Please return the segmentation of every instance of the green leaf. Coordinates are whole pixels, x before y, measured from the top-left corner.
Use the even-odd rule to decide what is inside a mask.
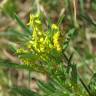
[[[32,53],[21,53],[23,54],[19,54],[20,58],[30,59],[34,61],[39,59],[41,58],[37,55]]]
[[[30,89],[18,86],[13,86],[15,87],[11,88],[12,93],[15,92],[19,94],[21,96],[41,96],[35,92],[34,92],[31,90]]]
[[[76,30],[75,28],[71,28],[70,30],[69,28],[69,32],[68,30],[67,36],[64,43],[63,48],[64,52],[66,50],[68,46],[70,41],[74,36],[74,34]]]
[[[90,81],[89,85],[88,85],[90,90],[93,95],[94,96],[96,96],[96,73],[94,73]]]
[[[74,64],[71,66],[72,70],[71,73],[72,83],[75,85],[77,85],[77,69],[76,64]]]
[[[64,16],[60,16],[57,24],[58,24],[58,26],[61,24],[64,19]]]
[[[68,73],[69,73],[71,66],[72,61],[71,63],[73,56],[73,52],[68,60],[67,72]]]
[[[32,70],[32,66],[29,66],[25,64],[19,64],[13,63],[7,60],[1,60],[0,58],[0,67],[3,68],[10,68],[21,69],[25,69],[33,71]]]
[[[27,33],[31,34],[31,32],[28,28],[28,26],[27,28],[25,24],[24,26],[24,24],[18,16],[14,13],[13,14],[13,15],[16,20],[23,30]]]
[[[37,83],[40,89],[46,93],[54,92],[54,88],[53,87],[48,85],[49,84],[41,81],[37,81],[39,82]]]

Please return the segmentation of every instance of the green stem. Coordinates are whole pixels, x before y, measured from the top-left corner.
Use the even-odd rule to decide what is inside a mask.
[[[80,77],[78,73],[77,72],[77,76],[79,77],[79,80],[89,95],[89,96],[93,96],[92,95],[90,91],[84,82]],[[70,58],[67,57],[66,54],[63,53],[63,55],[68,62]],[[70,64],[71,65],[72,65],[71,61]]]

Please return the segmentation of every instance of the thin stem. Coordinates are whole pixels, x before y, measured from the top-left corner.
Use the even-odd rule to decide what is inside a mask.
[[[77,72],[77,76],[78,76],[81,83],[89,95],[89,96],[93,96],[92,95],[90,91],[84,82],[81,78]],[[69,60],[66,54],[63,53],[63,55],[68,62]],[[70,64],[71,66],[71,61]]]
[[[74,14],[73,18],[74,22],[74,26],[77,27],[77,23],[76,14],[77,16],[76,7],[76,0],[73,0],[72,4],[73,2],[73,12],[74,10],[73,14]]]
[[[40,12],[39,0],[35,0],[35,1],[37,8],[37,13],[41,13]]]
[[[89,95],[89,96],[93,96],[90,91],[89,89],[80,77],[79,75],[79,79],[81,83],[86,90]]]

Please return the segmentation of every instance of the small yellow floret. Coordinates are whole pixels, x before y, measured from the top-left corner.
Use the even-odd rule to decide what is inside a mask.
[[[44,38],[40,38],[40,39],[41,44],[44,40]]]
[[[56,24],[52,24],[51,28],[54,29],[58,29],[58,26]]]
[[[26,25],[30,26],[31,25],[32,27],[33,23],[33,18],[34,18],[32,14],[30,14],[30,19],[28,24]]]
[[[56,51],[61,51],[61,47],[59,42],[60,32],[58,32],[54,34],[53,37],[53,41],[54,47],[58,50]]]

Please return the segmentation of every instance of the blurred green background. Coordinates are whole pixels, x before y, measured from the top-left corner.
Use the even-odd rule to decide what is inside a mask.
[[[64,19],[61,24],[60,27],[63,33],[61,34],[65,34],[69,28],[70,29],[74,26],[77,30],[74,35],[73,38],[70,43],[70,52],[74,51],[74,57],[73,59],[77,65],[79,71],[82,77],[86,83],[89,83],[90,79],[95,72],[96,68],[96,0],[75,0],[75,4],[74,5],[74,0],[48,0],[0,0],[0,57],[1,61],[3,59],[7,61],[7,62],[12,61],[10,62],[18,63],[20,62],[10,45],[12,45],[18,48],[20,42],[22,37],[18,36],[17,32],[18,32],[22,33],[23,31],[21,27],[19,25],[14,18],[13,13],[16,13],[24,23],[25,25],[28,23],[30,14],[41,13],[47,18],[49,18],[55,23],[57,22],[60,16],[64,16]],[[5,68],[0,65],[0,96],[10,96],[8,87],[9,85],[11,86],[15,84],[22,86],[29,86],[28,75],[29,74],[28,71],[11,68]],[[36,79],[38,79],[46,81],[46,76],[43,75],[38,73],[32,72],[31,75],[31,83],[32,83],[30,87],[35,91],[39,91],[39,90],[36,84]],[[68,1],[70,2],[72,3],[68,3]]]

